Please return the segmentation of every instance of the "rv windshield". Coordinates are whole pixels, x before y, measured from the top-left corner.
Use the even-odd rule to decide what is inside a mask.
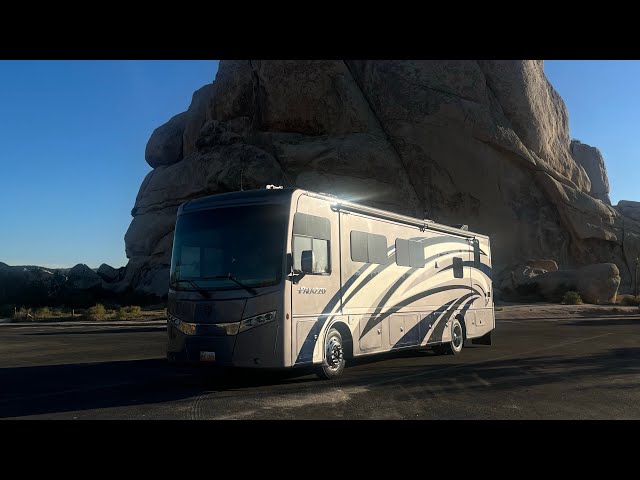
[[[283,266],[284,243],[287,215],[287,210],[280,205],[252,205],[254,206],[231,207],[207,210],[182,215],[177,219],[172,255],[170,277],[171,287],[177,290],[195,290],[189,280],[203,290],[237,289],[275,285],[281,281]]]

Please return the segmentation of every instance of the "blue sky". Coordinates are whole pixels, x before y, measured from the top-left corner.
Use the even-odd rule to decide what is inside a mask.
[[[127,265],[124,250],[124,235],[131,220],[130,212],[142,180],[151,169],[144,159],[145,145],[153,130],[174,115],[187,109],[194,91],[215,78],[218,61],[0,61],[0,211],[0,261],[12,265],[30,264],[52,267],[68,267],[83,262],[94,268],[104,262],[116,267]]]
[[[124,235],[131,220],[130,212],[142,180],[150,169],[144,159],[144,148],[153,130],[174,115],[186,109],[195,90],[214,79],[218,61],[206,61],[0,61],[0,229],[0,261],[13,265],[31,264],[52,267],[68,267],[83,262],[94,268],[104,262],[116,267],[125,265]],[[600,149],[605,157],[611,186],[611,199],[614,204],[621,199],[640,200],[640,171],[637,167],[640,156],[640,143],[636,138],[640,124],[640,61],[545,61],[545,73],[568,106],[571,136]]]
[[[640,201],[640,140],[635,136],[640,134],[640,61],[621,61],[605,60],[601,61],[549,60],[545,62],[545,72],[551,83],[564,100],[569,113],[569,125],[571,137],[598,148],[604,156],[610,185],[610,197],[614,206],[620,199]]]

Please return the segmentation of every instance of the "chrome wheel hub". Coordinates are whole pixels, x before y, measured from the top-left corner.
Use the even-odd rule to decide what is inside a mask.
[[[452,334],[452,341],[453,345],[455,348],[457,350],[461,348],[463,339],[462,338],[462,332],[461,328],[459,324],[456,324],[453,329]]]
[[[326,355],[327,363],[331,369],[338,369],[341,364],[343,360],[343,349],[340,343],[337,338],[334,337],[330,339],[327,345],[327,350]]]

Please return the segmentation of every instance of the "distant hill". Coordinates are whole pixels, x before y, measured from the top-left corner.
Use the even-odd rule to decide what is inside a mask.
[[[0,305],[48,306],[65,305],[80,307],[90,306],[98,302],[106,302],[141,305],[158,299],[149,299],[131,292],[130,289],[122,288],[122,281],[127,267],[114,268],[104,263],[98,269],[92,269],[84,264],[78,264],[71,268],[49,268],[31,265],[11,266],[0,261]]]

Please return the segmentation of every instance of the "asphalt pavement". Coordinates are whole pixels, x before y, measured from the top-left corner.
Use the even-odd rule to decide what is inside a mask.
[[[590,310],[536,310],[523,308],[499,311],[493,346],[467,345],[460,355],[437,356],[430,350],[400,352],[351,361],[340,379],[323,382],[307,369],[281,372],[247,371],[219,372],[204,368],[182,369],[169,366],[165,361],[166,327],[162,321],[130,321],[107,323],[0,324],[0,418],[90,419],[640,419],[640,316],[628,309],[621,313],[597,313]]]

